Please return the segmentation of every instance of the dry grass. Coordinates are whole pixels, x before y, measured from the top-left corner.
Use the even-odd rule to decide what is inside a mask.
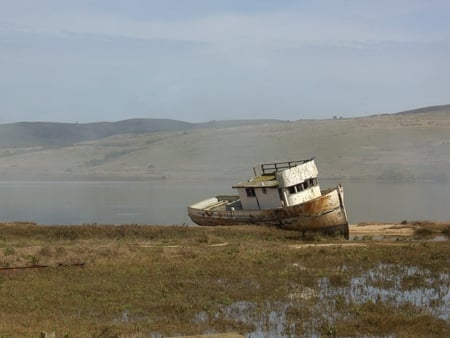
[[[222,332],[237,332],[246,335],[259,330],[270,336],[305,336],[318,335],[357,336],[388,335],[420,337],[425,335],[446,336],[450,331],[449,317],[443,318],[439,311],[445,303],[430,296],[430,302],[422,304],[411,301],[398,301],[396,293],[431,288],[442,293],[448,292],[449,241],[436,242],[406,241],[392,245],[388,242],[365,241],[363,246],[346,246],[347,241],[337,238],[314,238],[322,244],[335,244],[331,246],[295,247],[303,242],[302,237],[293,232],[261,227],[219,227],[215,228],[163,226],[61,226],[44,227],[32,224],[0,225],[0,264],[4,267],[44,264],[51,267],[43,269],[9,270],[0,271],[0,332],[5,336],[37,336],[40,331],[54,332],[58,335],[110,337],[119,336],[141,337]],[[369,285],[395,293],[388,297],[370,293]],[[364,285],[357,296],[351,286],[360,279],[365,279]],[[67,265],[84,262],[84,267]]]

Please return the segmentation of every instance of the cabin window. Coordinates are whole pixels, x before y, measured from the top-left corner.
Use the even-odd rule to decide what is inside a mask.
[[[317,178],[309,178],[311,179],[307,179],[303,182],[293,186],[288,187],[288,191],[290,194],[294,194],[300,192],[301,192],[311,187],[317,186],[318,185],[318,181]]]
[[[246,190],[247,197],[254,197],[256,196],[255,191],[255,189],[253,188],[248,188],[244,189]]]

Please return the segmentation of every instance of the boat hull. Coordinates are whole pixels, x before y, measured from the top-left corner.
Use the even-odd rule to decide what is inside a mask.
[[[320,232],[333,233],[337,232],[343,234],[345,238],[349,238],[349,232],[347,216],[344,204],[343,187],[340,185],[333,189],[323,191],[321,196],[304,203],[287,207],[263,210],[244,210],[229,208],[212,208],[206,203],[198,203],[188,207],[188,214],[192,221],[197,224],[203,226],[236,225],[241,225],[252,224],[274,226],[290,230],[295,230],[304,232],[309,231],[316,231]],[[233,199],[237,199],[236,195]]]

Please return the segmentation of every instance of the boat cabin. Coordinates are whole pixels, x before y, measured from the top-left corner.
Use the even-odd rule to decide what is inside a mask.
[[[246,182],[236,184],[232,187],[237,189],[243,210],[248,210],[269,209],[285,207],[300,204],[315,198],[321,196],[321,191],[318,182],[318,171],[313,158],[307,160],[293,161],[262,164],[254,168],[255,176]]]

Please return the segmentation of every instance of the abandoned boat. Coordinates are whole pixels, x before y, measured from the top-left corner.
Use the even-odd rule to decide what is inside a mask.
[[[262,164],[254,168],[254,177],[246,182],[236,184],[232,187],[237,189],[238,195],[228,196],[218,196],[201,201],[188,207],[188,215],[194,223],[203,226],[257,224],[275,226],[285,229],[304,232],[309,231],[316,231],[330,233],[341,233],[348,240],[349,230],[347,216],[344,204],[343,186],[339,185],[331,189],[321,190],[318,181],[318,172],[314,158],[305,160]]]

